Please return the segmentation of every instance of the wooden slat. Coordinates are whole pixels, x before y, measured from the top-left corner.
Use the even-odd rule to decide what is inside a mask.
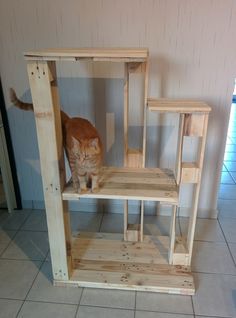
[[[148,108],[150,111],[167,112],[182,113],[186,114],[191,113],[208,113],[212,110],[211,109],[206,103],[199,101],[192,100],[176,99],[157,99],[149,98],[148,101]]]
[[[108,272],[93,270],[75,270],[70,280],[66,282],[60,281],[54,281],[54,286],[63,286],[84,287],[114,289],[130,290],[143,291],[158,292],[171,294],[188,295],[194,295],[195,291],[193,276],[189,274],[185,276],[180,275],[172,276],[167,274],[165,275],[159,274],[154,275],[146,274],[146,275],[134,273],[120,272]]]
[[[146,200],[168,202],[175,205],[178,201],[178,188],[176,185],[173,175],[170,170],[152,169],[145,168],[135,169],[130,168],[122,169],[108,168],[107,171],[105,167],[102,169],[99,191],[96,193],[89,192],[85,194],[81,194],[75,193],[72,184],[68,184],[63,191],[63,200],[76,200],[81,197],[86,198],[118,199]]]
[[[73,246],[72,253],[73,257],[74,271],[69,281],[63,282],[55,279],[54,284],[58,286],[66,285],[103,288],[110,288],[134,290],[142,290],[190,295],[194,294],[195,289],[194,286],[193,278],[190,272],[190,268],[186,266],[173,266],[168,264],[168,255],[169,237],[158,237],[144,236],[143,242],[124,242],[122,239],[122,234],[100,233],[81,233],[79,236],[73,239]]]
[[[51,48],[53,49],[48,49],[36,51],[29,51],[24,53],[25,59],[33,59],[38,60],[42,59],[47,60],[74,60],[86,58],[91,58],[96,60],[105,61],[122,61],[120,62],[129,61],[140,62],[145,61],[148,55],[148,49],[144,48],[73,48],[69,49],[61,48]]]

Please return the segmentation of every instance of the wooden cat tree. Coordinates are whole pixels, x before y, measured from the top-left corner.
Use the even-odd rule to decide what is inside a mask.
[[[187,100],[147,99],[148,81],[148,49],[51,49],[25,53],[36,122],[47,219],[54,284],[58,286],[64,285],[149,291],[192,295],[195,291],[194,283],[190,268],[200,186],[208,119],[210,107],[202,102]],[[78,61],[91,60],[95,62],[104,61],[124,63],[124,168],[103,167],[100,182],[100,189],[98,193],[79,194],[74,192],[73,188],[65,183],[65,170],[60,115],[60,106],[57,83],[56,64],[59,61]],[[71,233],[68,205],[68,200],[79,200],[81,196],[85,198],[110,199],[117,199],[124,200],[124,234],[92,233],[81,233],[74,238]],[[179,113],[179,129],[177,151],[176,168],[174,172],[167,169],[151,168],[145,168],[147,111],[165,113]],[[143,127],[143,149],[131,149],[128,144],[129,110],[129,87],[130,73],[140,73],[144,74]],[[157,201],[172,206],[170,236],[147,236],[143,234],[144,216],[144,201]],[[177,237],[175,232],[176,222],[176,213],[179,202],[179,186],[184,183],[194,184],[194,192],[191,217],[189,219],[188,233],[186,237]],[[186,163],[182,160],[183,143],[184,138],[190,136],[198,136],[199,146],[198,158],[196,162]],[[141,204],[140,214],[140,224],[128,224],[128,200],[140,200]]]

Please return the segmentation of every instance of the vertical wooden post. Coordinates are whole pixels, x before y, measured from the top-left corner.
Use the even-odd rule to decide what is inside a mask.
[[[196,223],[198,205],[198,201],[199,197],[201,182],[201,177],[203,165],[204,154],[206,141],[207,133],[208,119],[209,115],[208,114],[204,114],[204,119],[203,130],[201,139],[199,147],[198,159],[197,163],[199,168],[199,177],[198,182],[195,186],[195,190],[193,200],[193,204],[192,213],[191,213],[189,222],[187,240],[187,245],[189,256],[188,260],[190,265],[191,261],[193,245],[194,236]]]
[[[49,238],[53,275],[55,280],[69,280],[71,262],[70,251],[71,249],[69,216],[67,203],[62,201],[61,195],[65,181],[64,158],[62,142],[61,120],[56,75],[56,69],[55,62],[35,61],[31,62],[29,61],[27,67],[34,109],[38,139],[44,195],[46,210]]]
[[[172,207],[171,225],[170,228],[170,238],[169,255],[169,264],[172,264],[173,262],[173,256],[175,247],[176,233],[176,216],[177,206],[175,205],[173,206]]]

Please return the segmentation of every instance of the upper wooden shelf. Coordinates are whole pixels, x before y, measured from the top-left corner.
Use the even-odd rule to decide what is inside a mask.
[[[145,61],[148,57],[148,48],[73,48],[69,49],[57,48],[53,48],[49,49],[42,50],[25,52],[24,55],[26,60],[45,60],[50,61],[65,60],[69,60],[76,61],[82,59],[90,59],[96,61],[110,61],[133,62],[131,61],[137,62],[141,62]]]
[[[185,113],[209,113],[211,110],[210,106],[205,103],[200,101],[180,99],[159,99],[149,98],[147,102],[148,108],[151,111],[156,111],[164,113],[164,112]]]
[[[178,204],[178,188],[172,171],[167,169],[151,168],[125,168],[103,167],[101,172],[100,183],[100,190],[96,193],[89,192],[85,194],[79,194],[74,191],[72,184],[68,184],[65,188],[62,195],[64,200],[77,200],[81,198],[116,199],[154,201],[167,202],[170,204]]]

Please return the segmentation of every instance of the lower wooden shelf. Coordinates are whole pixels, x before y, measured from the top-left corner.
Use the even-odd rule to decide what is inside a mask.
[[[69,281],[54,281],[55,286],[69,285],[74,286],[119,289],[146,291],[181,294],[188,295],[193,295],[195,291],[193,277],[188,266],[172,265],[168,264],[169,236],[144,236],[143,242],[124,242],[122,234],[98,233],[81,233],[72,239],[72,247],[71,251],[73,268],[72,274]]]
[[[96,193],[89,192],[85,194],[79,194],[75,192],[71,183],[66,185],[62,195],[64,200],[77,200],[81,198],[120,199],[131,200],[156,201],[172,204],[178,204],[178,187],[176,184],[175,178],[172,171],[168,169],[150,168],[123,168],[103,167],[101,171],[100,182],[100,190]]]

